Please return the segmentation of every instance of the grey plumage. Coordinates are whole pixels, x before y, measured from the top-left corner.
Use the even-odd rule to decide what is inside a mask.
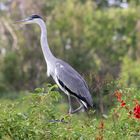
[[[58,80],[62,82],[64,84],[65,90],[70,90],[67,92],[72,95],[77,97],[79,99],[83,101],[87,104],[88,107],[92,107],[93,105],[92,98],[89,92],[88,87],[85,81],[77,71],[73,69],[70,65],[61,60],[58,59],[58,61],[56,61],[56,65],[55,70],[57,74],[56,75]]]
[[[36,15],[33,15],[21,21],[18,21],[18,23],[28,24],[35,23],[39,25],[41,29],[41,38],[40,40],[43,53],[47,66],[47,74],[48,76],[52,76],[55,81],[58,85],[62,91],[68,95],[69,104],[70,108],[69,109],[69,113],[74,113],[79,111],[82,109],[90,107],[93,107],[93,103],[92,98],[89,92],[88,87],[85,81],[79,73],[75,70],[68,64],[65,62],[61,60],[56,58],[51,52],[49,48],[47,37],[47,32],[45,24],[43,20],[40,16]],[[71,101],[71,97],[69,96],[73,96],[76,98],[80,105],[80,107],[74,110],[72,110]]]

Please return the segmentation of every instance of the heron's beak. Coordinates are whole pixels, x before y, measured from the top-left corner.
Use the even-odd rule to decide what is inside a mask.
[[[28,18],[26,19],[20,20],[15,22],[15,24],[27,24],[29,23],[27,22],[31,20]]]

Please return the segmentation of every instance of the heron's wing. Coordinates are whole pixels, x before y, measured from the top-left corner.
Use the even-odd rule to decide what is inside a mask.
[[[88,87],[85,81],[84,80],[77,71],[76,71],[69,65],[63,61],[61,60],[60,60],[56,62],[55,73],[56,76],[60,85],[71,94],[72,94],[83,101],[87,103],[88,106],[92,106],[93,102],[92,104],[92,98],[89,92]]]

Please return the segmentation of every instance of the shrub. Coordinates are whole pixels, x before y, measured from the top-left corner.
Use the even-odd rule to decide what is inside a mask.
[[[119,89],[117,92],[122,96],[117,96],[119,102],[117,102],[115,107],[116,108],[112,107],[112,111],[108,115],[104,115],[105,118],[99,118],[99,116],[96,117],[95,115],[88,116],[83,113],[76,114],[72,115],[65,114],[66,110],[60,109],[60,102],[59,102],[61,97],[59,93],[54,90],[55,86],[51,87],[47,87],[47,90],[44,90],[44,88],[40,88],[36,89],[34,93],[28,95],[21,99],[17,101],[4,104],[5,103],[0,103],[0,138],[8,140],[14,139],[21,140],[29,139],[28,140],[54,139],[58,139],[62,140],[67,139],[73,140],[78,139],[88,139],[86,140],[92,139],[101,140],[106,139],[110,140],[115,139],[132,139],[139,136],[140,130],[139,119],[134,117],[129,117],[129,111],[124,107],[128,106],[133,110],[134,106],[133,99],[139,100],[139,90],[135,89]],[[121,106],[120,107],[122,99],[127,105]],[[136,114],[136,109],[135,112]]]

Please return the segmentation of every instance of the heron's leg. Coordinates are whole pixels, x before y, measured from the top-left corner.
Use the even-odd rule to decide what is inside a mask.
[[[69,107],[69,111],[70,115],[72,111],[71,101],[71,98],[69,94],[68,96]]]
[[[72,114],[77,112],[81,110],[82,108],[83,110],[83,105],[81,103],[80,107],[79,107],[70,113]]]
[[[83,103],[77,98],[76,99],[80,106],[84,107],[80,109],[82,110],[80,111],[84,112],[85,110]]]
[[[79,111],[84,108],[82,103],[81,103],[77,97],[75,97],[75,98],[79,104],[80,105],[77,109],[73,110],[72,110],[68,113],[73,114]]]

